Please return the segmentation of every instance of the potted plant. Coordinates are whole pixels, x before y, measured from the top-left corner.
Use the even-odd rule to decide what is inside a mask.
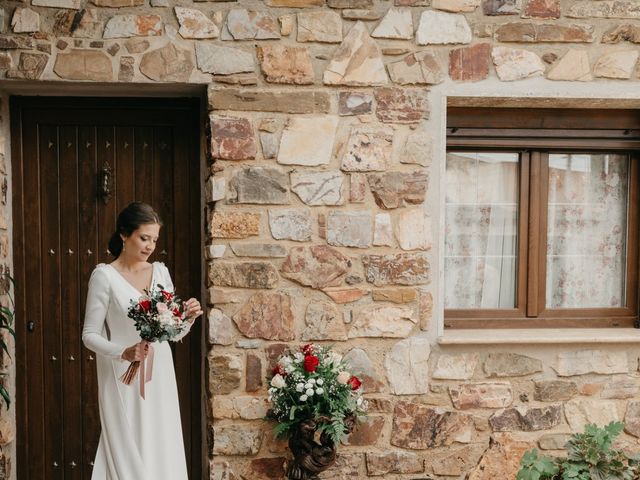
[[[292,480],[312,480],[317,478],[317,474],[327,469],[335,462],[337,445],[353,430],[358,416],[362,415],[366,409],[366,402],[362,397],[362,381],[349,372],[349,367],[340,356],[327,347],[308,344],[295,351],[287,352],[279,357],[278,361],[268,378],[271,407],[266,417],[277,422],[274,432],[277,437],[288,438],[289,447],[294,457],[287,469],[287,479]]]
[[[624,425],[619,422],[612,422],[603,428],[599,428],[594,424],[585,425],[585,433],[573,434],[566,445],[567,457],[556,458],[545,456],[540,456],[535,449],[526,452],[520,462],[521,467],[515,480],[640,480],[640,468],[637,458],[630,457],[620,449],[614,448],[613,443],[616,437],[622,432]]]

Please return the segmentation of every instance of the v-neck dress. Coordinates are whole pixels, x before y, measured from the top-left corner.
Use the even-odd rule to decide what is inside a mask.
[[[140,297],[140,292],[109,264],[100,264],[93,270],[89,283],[82,339],[85,346],[96,353],[99,406],[102,429],[93,469],[92,480],[188,480],[175,373],[171,351],[167,342],[154,343],[154,362],[152,380],[145,385],[145,400],[140,396],[138,376],[130,386],[118,380],[129,366],[129,362],[121,358],[123,351],[141,340],[132,320],[126,315],[131,301]],[[167,268],[163,263],[154,262],[152,266],[152,285],[162,284],[167,290],[173,290],[173,284]]]

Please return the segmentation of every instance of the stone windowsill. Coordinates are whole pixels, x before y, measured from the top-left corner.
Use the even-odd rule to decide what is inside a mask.
[[[465,329],[445,330],[444,334],[438,337],[438,343],[442,345],[471,345],[522,344],[572,344],[593,343],[602,344],[633,343],[640,343],[640,329],[627,328],[607,329],[601,329]]]

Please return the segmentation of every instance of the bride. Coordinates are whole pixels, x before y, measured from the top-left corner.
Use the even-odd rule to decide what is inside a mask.
[[[155,249],[162,223],[157,213],[147,203],[133,202],[118,215],[116,230],[109,243],[109,250],[116,258],[111,264],[99,264],[90,275],[82,339],[85,346],[96,353],[99,406],[102,430],[93,469],[92,480],[188,480],[180,417],[177,387],[171,351],[167,342],[155,343],[150,347],[140,337],[127,313],[131,300],[137,300],[145,291],[158,284],[171,292],[174,288],[167,267],[161,262],[148,263],[148,259]],[[129,386],[119,380],[132,361],[145,360],[150,348],[154,349],[153,379],[146,385],[145,399],[140,396],[136,380]],[[195,319],[202,314],[201,305],[194,297],[184,303],[190,327]],[[188,333],[188,328],[179,338]]]

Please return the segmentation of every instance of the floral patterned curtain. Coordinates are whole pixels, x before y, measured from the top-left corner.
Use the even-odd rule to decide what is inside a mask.
[[[549,180],[547,246],[546,302],[547,308],[619,307],[625,305],[626,236],[629,159],[627,155],[607,154],[549,154]]]

